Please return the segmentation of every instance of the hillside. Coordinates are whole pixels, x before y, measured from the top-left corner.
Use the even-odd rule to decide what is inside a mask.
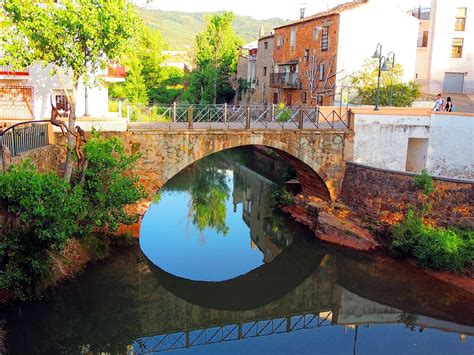
[[[153,28],[159,29],[162,33],[165,40],[169,45],[169,50],[177,50],[193,47],[195,36],[204,29],[206,13],[198,13],[170,12],[155,10],[139,8],[139,13],[147,25]],[[270,33],[273,28],[284,23],[284,20],[280,19],[257,20],[247,16],[237,16],[234,22],[234,27],[238,35],[241,36],[245,43],[253,41],[258,37],[260,26],[264,26],[266,33]]]

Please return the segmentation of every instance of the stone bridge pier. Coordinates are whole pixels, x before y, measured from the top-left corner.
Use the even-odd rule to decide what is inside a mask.
[[[261,145],[272,149],[281,154],[296,171],[304,192],[331,201],[336,200],[339,195],[345,170],[345,161],[351,160],[353,148],[353,131],[321,130],[323,131],[307,130],[130,130],[126,132],[106,133],[110,136],[120,136],[125,143],[126,149],[131,153],[140,153],[141,157],[136,164],[133,173],[137,175],[149,194],[147,201],[142,201],[139,207],[139,213],[144,213],[148,207],[156,191],[175,175],[191,164],[211,154],[232,148],[251,145]]]

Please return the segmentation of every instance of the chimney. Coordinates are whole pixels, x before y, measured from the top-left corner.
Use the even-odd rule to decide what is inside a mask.
[[[300,8],[300,19],[303,19],[305,16],[305,8]]]

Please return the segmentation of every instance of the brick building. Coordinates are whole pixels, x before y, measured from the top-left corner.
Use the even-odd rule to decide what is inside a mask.
[[[270,86],[273,103],[284,103],[288,105],[332,105],[339,99],[337,95],[343,86],[350,85],[350,75],[359,70],[366,60],[371,57],[378,43],[383,44],[384,55],[390,51],[396,52],[397,62],[405,69],[404,76],[405,81],[413,80],[415,69],[416,47],[418,32],[418,21],[403,11],[395,4],[380,0],[358,0],[339,5],[327,11],[306,17],[302,16],[300,19],[275,28],[274,33],[273,67]]]

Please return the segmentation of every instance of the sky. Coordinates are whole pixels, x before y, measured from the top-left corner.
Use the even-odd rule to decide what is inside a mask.
[[[153,8],[168,11],[201,12],[211,12],[223,10],[227,10],[232,11],[240,15],[246,15],[258,19],[264,19],[274,17],[291,20],[299,18],[299,8],[306,7],[306,15],[310,15],[325,10],[338,4],[346,2],[351,0],[225,0],[151,0],[152,2],[149,6]],[[403,10],[409,10],[416,7],[421,3],[422,6],[429,6],[431,0],[375,0],[390,3],[396,2]],[[132,0],[139,5],[145,4],[148,0]]]

